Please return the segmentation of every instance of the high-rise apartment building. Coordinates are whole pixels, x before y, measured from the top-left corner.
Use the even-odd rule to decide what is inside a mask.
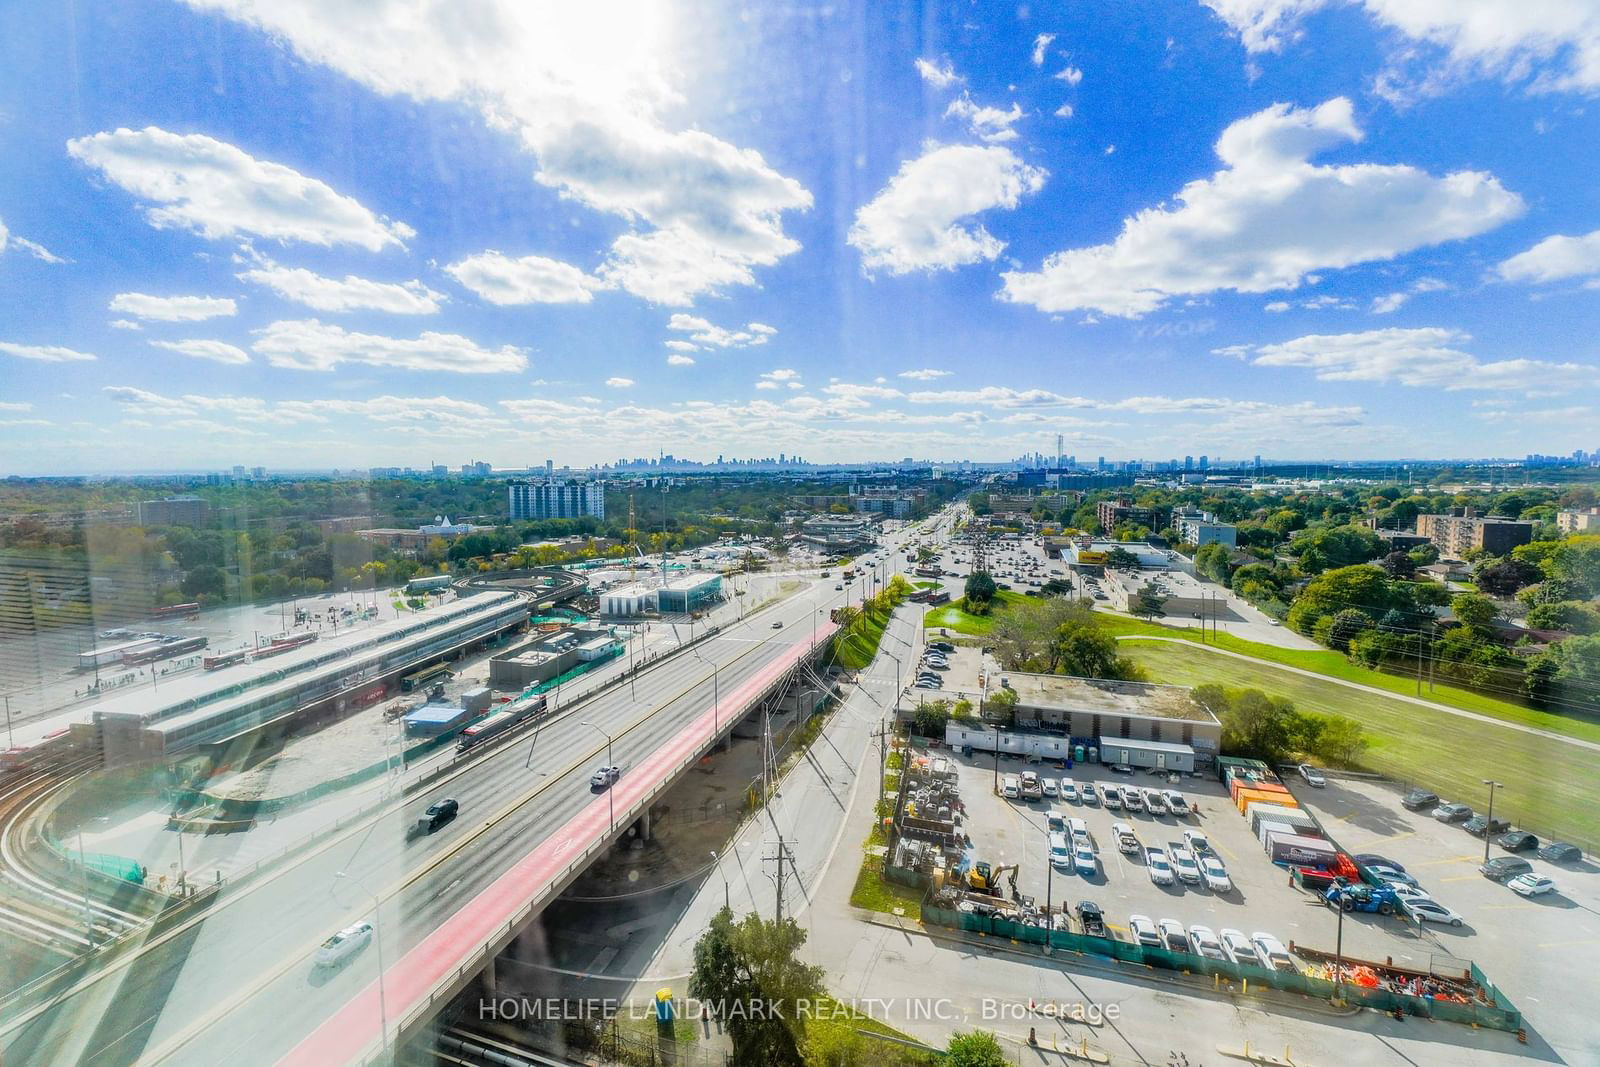
[[[589,516],[601,519],[605,518],[604,483],[599,481],[587,482],[572,481],[560,482],[550,480],[541,482],[523,481],[510,483],[508,487],[510,520],[574,518]]]
[[[1446,514],[1417,516],[1417,533],[1429,539],[1446,558],[1463,559],[1470,550],[1479,550],[1490,555],[1503,555],[1513,548],[1531,542],[1534,523],[1499,517],[1478,517],[1472,508],[1453,508]]]

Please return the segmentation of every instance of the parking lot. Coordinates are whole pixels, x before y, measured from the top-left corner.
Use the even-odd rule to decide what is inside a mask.
[[[1176,786],[1141,769],[1132,776],[1114,774],[1104,765],[1077,764],[1068,770],[1013,758],[1000,760],[999,775],[1032,769],[1044,777],[1071,778],[1080,791],[1086,783],[1178,790],[1198,812],[1181,818],[1059,800],[1013,801],[994,796],[995,771],[992,755],[977,753],[968,760],[955,753],[974,859],[994,864],[1019,864],[1017,892],[1068,910],[1085,898],[1099,904],[1116,936],[1129,939],[1128,916],[1142,915],[1156,921],[1172,918],[1184,925],[1238,930],[1247,936],[1266,931],[1281,940],[1333,952],[1337,935],[1338,914],[1309,892],[1289,885],[1288,871],[1271,863],[1243,815],[1234,807],[1222,785],[1213,776],[1183,778]],[[1469,955],[1459,943],[1471,930],[1422,929],[1405,919],[1358,913],[1346,915],[1343,934],[1345,954],[1426,970],[1434,955]],[[1113,822],[1128,823],[1143,846],[1171,850],[1186,830],[1199,830],[1226,868],[1233,888],[1221,893],[1175,879],[1171,885],[1153,884],[1143,853],[1123,854],[1110,833]],[[1099,857],[1098,872],[1092,877],[1048,865],[1047,813],[1053,809],[1086,822]]]
[[[1557,891],[1526,899],[1481,875],[1477,869],[1484,859],[1484,841],[1467,833],[1460,825],[1437,822],[1427,811],[1411,812],[1399,805],[1401,790],[1385,783],[1330,779],[1325,789],[1313,789],[1289,782],[1300,803],[1313,813],[1342,847],[1353,853],[1377,853],[1400,862],[1429,894],[1464,917],[1463,928],[1428,927],[1415,950],[1450,953],[1475,961],[1523,1012],[1531,1031],[1562,1052],[1586,1051],[1572,1062],[1593,1062],[1600,1045],[1600,1023],[1590,1004],[1595,986],[1591,965],[1600,941],[1600,867],[1591,858],[1572,864],[1549,863],[1525,852],[1535,873],[1555,879]],[[1448,798],[1483,806],[1484,798]],[[1489,856],[1509,855],[1491,842]],[[1347,943],[1352,925],[1346,922]]]

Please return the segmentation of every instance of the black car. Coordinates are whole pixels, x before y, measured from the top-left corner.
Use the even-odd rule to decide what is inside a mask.
[[[1531,872],[1532,868],[1528,861],[1519,857],[1506,856],[1504,857],[1493,857],[1479,867],[1480,873],[1493,880],[1503,882],[1515,876]]]
[[[937,641],[929,643],[928,647],[935,650],[948,653],[954,651],[954,646],[951,642]]]
[[[1386,867],[1402,873],[1406,872],[1404,866],[1398,862],[1378,854],[1364,853],[1353,855],[1353,859],[1357,864],[1367,867]]]
[[[1462,824],[1462,828],[1473,835],[1479,837],[1492,836],[1502,834],[1510,830],[1510,822],[1500,819],[1491,819],[1482,815],[1475,815]]]
[[[1537,854],[1541,859],[1554,862],[1575,862],[1581,860],[1583,855],[1582,850],[1573,844],[1562,842],[1554,842],[1541,847]]]
[[[1425,810],[1430,810],[1438,805],[1440,801],[1439,795],[1419,789],[1410,791],[1402,798],[1401,803],[1406,809],[1414,811]]]
[[[1132,775],[1135,773],[1133,768],[1127,764],[1111,764],[1108,769],[1114,773],[1126,775]]]
[[[425,827],[426,832],[430,833],[457,816],[459,811],[458,801],[453,798],[445,798],[427,808],[423,815],[419,820],[419,826]]]
[[[1103,937],[1107,935],[1103,914],[1098,904],[1092,901],[1085,900],[1076,905],[1075,911],[1084,935]]]
[[[1526,831],[1512,831],[1501,834],[1496,840],[1496,844],[1510,853],[1539,849],[1539,841],[1535,835]]]

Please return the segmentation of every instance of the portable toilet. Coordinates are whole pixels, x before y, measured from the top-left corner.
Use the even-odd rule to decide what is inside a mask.
[[[1087,750],[1089,762],[1093,763],[1098,761],[1098,750],[1096,746],[1089,746]]]
[[[1085,746],[1079,744],[1074,748],[1076,762],[1082,763],[1084,761],[1085,753]]]

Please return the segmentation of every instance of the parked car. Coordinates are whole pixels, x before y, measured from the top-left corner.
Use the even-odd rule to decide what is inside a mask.
[[[1529,872],[1509,879],[1506,885],[1521,896],[1530,897],[1556,891],[1557,887],[1555,882],[1550,878]]]
[[[1182,847],[1172,847],[1170,853],[1170,861],[1179,879],[1186,883],[1199,884],[1202,880],[1200,870],[1194,855],[1189,849]]]
[[[426,833],[431,833],[456,817],[459,811],[459,805],[456,799],[446,797],[428,807],[418,821],[418,828]]]
[[[1209,927],[1202,925],[1191,925],[1189,929],[1190,939],[1194,953],[1210,959],[1225,961],[1228,959],[1217,936]]]
[[[1157,925],[1163,945],[1168,951],[1188,953],[1192,950],[1188,933],[1183,924],[1174,919],[1164,918]]]
[[[602,766],[591,776],[591,787],[597,789],[605,789],[612,785],[621,777],[622,769],[618,766]]]
[[[1233,963],[1252,965],[1260,967],[1265,966],[1254,944],[1240,931],[1224,927],[1219,933],[1219,940],[1228,959]]]
[[[1231,879],[1226,869],[1219,859],[1213,855],[1207,855],[1200,858],[1200,867],[1204,883],[1209,890],[1216,893],[1227,893],[1233,889]]]
[[[1155,924],[1149,917],[1142,915],[1129,915],[1129,929],[1135,943],[1158,948],[1162,947],[1161,937]]]
[[[1043,796],[1049,798],[1054,798],[1058,796],[1058,781],[1053,778],[1046,777],[1041,779],[1040,783]]]
[[[1251,941],[1266,966],[1279,970],[1295,972],[1297,968],[1283,943],[1272,934],[1263,932],[1256,932],[1251,935]]]
[[[1168,860],[1166,853],[1161,848],[1148,848],[1146,852],[1146,861],[1151,881],[1158,885],[1172,885],[1176,881],[1172,866]]]
[[[363,920],[349,925],[324,941],[318,949],[314,957],[315,966],[324,968],[339,966],[366,947],[372,940],[374,927],[371,922]]]
[[[1186,800],[1181,793],[1175,790],[1166,790],[1161,795],[1171,813],[1175,816],[1180,817],[1187,816],[1190,812],[1190,808]]]
[[[1415,878],[1405,872],[1381,865],[1370,865],[1366,867],[1367,872],[1381,881],[1392,884],[1402,884],[1414,886],[1418,884]]]
[[[1462,824],[1462,828],[1474,836],[1481,837],[1499,835],[1511,829],[1509,821],[1497,818],[1491,819],[1484,815],[1475,815]]]
[[[1204,833],[1198,830],[1185,830],[1182,835],[1185,846],[1197,856],[1203,856],[1211,853],[1212,849],[1207,838]]]
[[[1405,869],[1402,864],[1379,854],[1367,853],[1353,855],[1352,860],[1363,867],[1377,866],[1390,868],[1404,873]]]
[[[1318,788],[1324,787],[1326,783],[1324,776],[1315,768],[1308,764],[1302,763],[1297,768],[1298,773],[1307,784]]]
[[[1473,810],[1469,805],[1457,803],[1444,803],[1433,809],[1432,817],[1439,821],[1447,823],[1464,822],[1472,818]]]
[[[774,621],[771,625],[771,629],[778,629],[783,627],[783,623],[780,619],[779,621]]]
[[[946,653],[953,652],[955,647],[952,643],[943,641],[935,641],[929,643],[928,648]]]
[[[1077,873],[1082,876],[1091,877],[1098,873],[1098,861],[1093,847],[1085,840],[1080,838],[1076,843],[1074,854],[1074,866]]]
[[[1431,899],[1407,901],[1406,907],[1410,914],[1420,922],[1434,922],[1446,924],[1455,927],[1461,927],[1465,921],[1458,913]]]
[[[925,677],[919,677],[913,688],[926,689],[936,689],[940,688],[940,683],[937,678]]]
[[[1542,859],[1554,862],[1575,862],[1581,860],[1583,855],[1582,850],[1573,844],[1562,842],[1553,842],[1542,847],[1537,854]]]
[[[1437,794],[1422,789],[1414,789],[1407,793],[1401,800],[1401,805],[1409,810],[1418,811],[1426,809],[1431,810],[1439,805],[1440,799]]]
[[[1142,794],[1137,788],[1124,786],[1120,788],[1120,795],[1124,808],[1129,811],[1140,812],[1144,810],[1144,806]]]
[[[1134,770],[1131,766],[1124,764],[1119,763],[1110,765],[1108,769],[1113,773],[1130,776],[1134,774]]]
[[[1073,779],[1065,778],[1060,781],[1060,796],[1063,801],[1077,802],[1079,798],[1078,788]]]
[[[1092,783],[1085,783],[1079,790],[1079,798],[1082,803],[1089,806],[1098,806],[1100,802],[1100,792],[1094,787]]]
[[[1528,860],[1513,856],[1498,856],[1490,859],[1478,867],[1480,873],[1492,880],[1504,882],[1510,878],[1532,872],[1532,867]]]
[[[1054,832],[1049,834],[1049,854],[1050,862],[1053,867],[1065,870],[1071,867],[1073,861],[1067,837],[1064,833]]]
[[[1409,885],[1402,883],[1386,883],[1393,892],[1395,896],[1408,905],[1415,900],[1432,900],[1430,894],[1419,886]]]
[[[1496,840],[1497,845],[1509,852],[1517,852],[1535,850],[1539,849],[1539,839],[1533,834],[1526,831],[1515,830],[1500,835]]]
[[[1143,801],[1148,812],[1152,815],[1163,815],[1169,813],[1169,808],[1165,799],[1159,791],[1152,789],[1144,790]]]
[[[1085,935],[1103,937],[1107,936],[1103,913],[1098,904],[1092,901],[1086,900],[1079,902],[1074,909],[1082,931]]]
[[[1097,787],[1104,807],[1108,810],[1121,810],[1123,806],[1120,790],[1115,787],[1107,785]]]

